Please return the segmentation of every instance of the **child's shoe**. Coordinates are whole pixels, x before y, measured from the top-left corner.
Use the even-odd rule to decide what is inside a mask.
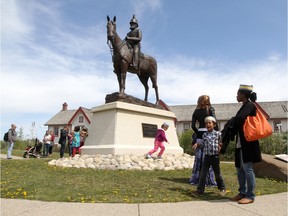
[[[151,159],[151,155],[150,154],[146,154],[145,158],[147,159]]]
[[[163,159],[162,156],[157,156],[157,159]]]

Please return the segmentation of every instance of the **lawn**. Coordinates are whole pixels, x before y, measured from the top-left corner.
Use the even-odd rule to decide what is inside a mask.
[[[191,174],[191,169],[174,171],[154,171],[102,170],[65,168],[46,165],[51,158],[40,159],[10,160],[1,160],[1,198],[8,198],[26,199],[48,201],[98,203],[142,203],[175,202],[199,200],[205,200],[226,199],[237,194],[238,185],[237,181],[235,168],[233,163],[222,163],[221,168],[222,174],[227,187],[227,192],[226,197],[221,197],[218,193],[217,188],[206,188],[205,195],[198,198],[191,196],[191,192],[195,190],[195,186],[191,186],[188,182]],[[278,193],[287,191],[287,183],[261,178],[256,178],[256,196],[267,194]],[[58,153],[54,153],[53,157],[58,158]],[[14,152],[20,156],[23,152]]]

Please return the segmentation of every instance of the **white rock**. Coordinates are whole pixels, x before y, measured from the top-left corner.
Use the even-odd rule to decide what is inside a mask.
[[[88,164],[86,165],[93,163],[94,162],[93,158],[88,158],[85,160],[85,164]]]

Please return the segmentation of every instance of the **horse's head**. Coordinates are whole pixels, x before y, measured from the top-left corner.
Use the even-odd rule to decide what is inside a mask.
[[[112,41],[115,35],[116,31],[116,16],[114,16],[113,21],[110,21],[110,18],[107,14],[107,39],[111,41]]]

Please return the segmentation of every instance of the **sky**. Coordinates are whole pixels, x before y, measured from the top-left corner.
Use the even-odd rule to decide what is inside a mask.
[[[107,14],[111,19],[116,16],[117,34],[124,39],[129,30],[129,23],[134,13],[135,14],[142,32],[141,51],[155,58],[158,66],[158,85],[160,99],[169,105],[181,105],[196,104],[199,96],[205,94],[210,96],[212,105],[220,103],[236,103],[236,93],[240,84],[252,84],[260,102],[287,100],[287,0],[243,0],[239,1],[221,0],[115,0],[1,0],[1,139],[12,123],[23,129],[26,139],[35,136],[42,138],[46,129],[45,123],[62,109],[62,104],[67,101],[68,109],[77,109],[81,106],[87,109],[105,104],[105,96],[118,91],[118,82],[113,71],[112,58],[107,42]],[[125,93],[144,100],[144,88],[135,74],[127,73]],[[155,93],[149,80],[150,89],[147,101],[155,103]]]

